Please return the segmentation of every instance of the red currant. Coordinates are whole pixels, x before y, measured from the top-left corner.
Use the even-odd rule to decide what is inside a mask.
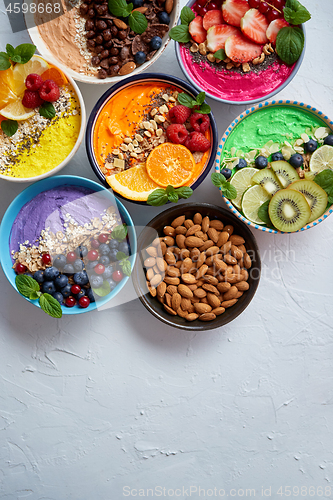
[[[206,5],[207,1],[208,0],[197,0],[196,4],[200,7],[204,7]]]
[[[84,296],[79,299],[79,306],[83,308],[87,308],[89,306],[90,302],[89,298],[86,296]]]
[[[72,285],[71,290],[71,291],[74,295],[79,293],[81,291],[81,287],[79,285],[76,284]]]
[[[200,16],[204,17],[204,16],[207,12],[208,11],[207,7],[201,7],[198,12]]]
[[[74,297],[70,296],[65,300],[65,305],[68,307],[73,307],[76,303],[76,301]]]
[[[282,11],[284,5],[284,1],[282,0],[272,0],[272,4],[278,9]]]
[[[260,4],[260,0],[248,0],[248,1],[250,8],[258,8]]]
[[[115,270],[117,271],[114,271],[112,275],[112,279],[116,282],[120,282],[123,278],[123,273],[119,270]]]
[[[278,19],[281,15],[277,10],[273,9],[266,14],[266,16],[268,21],[271,22],[276,19]]]
[[[97,239],[93,239],[92,241],[91,239],[91,246],[92,248],[97,249],[99,247],[100,243]]]
[[[269,10],[269,6],[266,2],[262,1],[264,2],[260,2],[260,4],[258,8],[259,11],[263,14],[264,14]]]
[[[90,261],[94,261],[97,260],[99,254],[98,253],[96,250],[90,250],[87,255],[87,256]]]
[[[103,233],[99,235],[98,238],[98,239],[100,243],[106,243],[108,240],[108,234],[104,233]]]
[[[46,265],[51,263],[51,256],[48,254],[43,254],[42,256],[42,260],[43,264],[45,264]]]
[[[27,270],[26,266],[22,265],[24,264],[18,263],[17,264],[15,268],[16,273],[19,274],[23,274]]]
[[[211,10],[215,10],[219,9],[219,5],[215,2],[210,2],[208,6],[208,9]]]
[[[67,262],[74,262],[77,258],[77,254],[76,256],[75,252],[71,252],[67,253]]]
[[[97,273],[95,274],[103,274],[105,270],[105,266],[102,264],[98,264],[94,267],[94,271]]]

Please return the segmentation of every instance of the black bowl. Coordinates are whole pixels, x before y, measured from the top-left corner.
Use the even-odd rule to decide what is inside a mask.
[[[258,246],[255,239],[250,229],[228,210],[214,205],[203,203],[188,203],[176,206],[161,213],[151,220],[143,230],[139,236],[138,241],[138,256],[133,274],[133,280],[134,286],[139,298],[148,311],[160,320],[170,326],[185,330],[200,331],[209,330],[220,327],[232,321],[244,311],[251,301],[255,293],[259,283],[261,268],[261,263]],[[231,224],[234,228],[234,232],[244,238],[247,251],[251,254],[252,266],[249,270],[249,277],[248,281],[250,288],[239,299],[235,305],[229,308],[221,315],[216,317],[216,319],[209,322],[204,322],[197,319],[193,322],[189,322],[179,316],[173,316],[167,313],[162,304],[147,291],[147,287],[144,266],[144,261],[147,256],[145,250],[156,236],[164,236],[163,231],[164,226],[170,225],[173,220],[180,215],[184,215],[188,218],[192,218],[197,211],[201,213],[203,217],[208,215],[211,220],[216,219],[220,219],[226,225]]]

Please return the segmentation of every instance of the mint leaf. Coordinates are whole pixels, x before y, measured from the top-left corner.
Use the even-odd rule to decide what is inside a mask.
[[[94,294],[98,295],[99,297],[103,297],[107,295],[111,292],[111,288],[109,282],[105,280],[104,279],[102,287],[96,288],[92,288]]]
[[[182,25],[186,25],[190,24],[191,21],[194,20],[195,16],[194,12],[189,7],[185,6],[182,10],[180,15],[181,23]]]
[[[131,265],[129,260],[128,259],[124,259],[120,261],[119,264],[122,269],[123,272],[126,276],[130,276],[131,274]]]
[[[131,29],[136,33],[140,34],[144,33],[148,26],[148,22],[146,17],[141,12],[137,11],[133,11],[129,16],[128,22]]]
[[[8,54],[5,52],[0,52],[0,71],[3,71],[9,69],[11,66],[11,64],[9,60]]]
[[[109,0],[108,4],[109,10],[114,16],[121,17],[126,17],[124,14],[126,13],[128,9],[128,5],[126,1],[127,0]]]
[[[26,43],[16,46],[14,56],[19,56],[20,58],[20,62],[21,64],[25,64],[31,59],[34,54],[36,50],[36,46],[32,44]]]
[[[176,192],[172,192],[168,195],[168,199],[170,202],[177,203],[179,199],[178,194]]]
[[[276,40],[276,51],[278,55],[286,64],[290,65],[294,63],[300,56],[302,52],[304,45],[304,36],[303,32],[300,28],[296,27],[288,26],[283,28],[278,32]]]
[[[200,106],[204,103],[205,97],[205,92],[201,92],[197,95],[196,100],[196,104]]]
[[[15,53],[15,49],[14,48],[11,44],[7,44],[6,46],[6,50],[7,54],[9,57],[10,58],[12,58],[13,57]]]
[[[124,240],[126,238],[128,231],[127,226],[124,222],[122,225],[115,226],[111,234],[111,238],[120,241]]]
[[[229,199],[235,199],[237,196],[237,191],[235,187],[229,183],[227,181],[226,185],[222,186],[221,189],[223,196],[224,196]]]
[[[34,291],[30,293],[29,298],[30,300],[34,300],[39,299],[37,298],[41,296],[41,292],[39,291]]]
[[[226,58],[226,54],[224,50],[225,49],[220,49],[213,54],[216,59],[224,60]]]
[[[1,123],[1,128],[4,133],[5,134],[9,137],[13,136],[17,131],[18,129],[18,122],[15,120],[3,120]]]
[[[166,191],[165,189],[167,195],[171,194],[175,192],[175,188],[171,185],[168,185],[166,189]]]
[[[261,220],[267,225],[269,226],[273,224],[272,223],[270,219],[268,209],[270,201],[271,200],[268,200],[262,204],[259,208],[258,211],[258,215]]]
[[[169,32],[169,34],[170,38],[178,42],[185,43],[189,42],[191,39],[191,35],[190,37],[188,26],[186,25],[181,24],[172,28]]]
[[[45,293],[40,296],[39,301],[40,306],[42,310],[52,317],[57,318],[61,318],[62,316],[62,311],[60,303],[51,295],[47,293]]]
[[[227,181],[223,174],[216,172],[215,172],[211,174],[211,180],[215,187],[224,187],[227,183]]]
[[[39,109],[39,114],[44,117],[48,119],[50,119],[54,118],[56,114],[55,109],[52,103],[50,102],[44,102],[40,108]]]
[[[321,188],[325,190],[329,197],[333,197],[333,171],[329,169],[327,169],[322,171],[315,176],[314,180]]]
[[[13,55],[11,58],[11,59],[13,62],[21,64],[22,62],[21,56],[19,55]]]
[[[39,292],[40,288],[40,287],[37,281],[32,278],[32,277],[24,275],[17,275],[15,279],[15,283],[18,290],[23,296],[30,298],[30,294],[34,292]]]
[[[179,198],[187,199],[188,198],[193,194],[193,190],[190,187],[186,186],[184,186],[182,187],[176,189],[177,196],[178,194]]]
[[[150,193],[147,200],[147,204],[154,206],[161,206],[165,204],[168,200],[168,197],[166,193],[166,190],[159,188],[160,189],[156,189],[151,193]]]
[[[195,110],[194,112],[198,112],[204,114],[209,114],[211,111],[211,109],[209,105],[205,103],[204,103],[200,106],[199,110]]]
[[[285,20],[291,24],[296,25],[301,24],[311,19],[311,15],[307,9],[297,0],[287,0],[285,7],[283,12]]]
[[[118,251],[116,255],[116,259],[120,261],[121,260],[128,258],[128,257],[124,252]]]

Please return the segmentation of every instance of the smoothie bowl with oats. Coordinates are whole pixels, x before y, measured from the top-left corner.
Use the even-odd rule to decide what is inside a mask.
[[[7,43],[6,52],[1,52],[0,63],[0,178],[19,182],[34,181],[51,175],[63,168],[74,155],[82,141],[85,127],[85,109],[81,93],[72,78],[68,77],[58,68],[39,56],[34,55],[35,46],[28,44],[22,44],[15,48]]]

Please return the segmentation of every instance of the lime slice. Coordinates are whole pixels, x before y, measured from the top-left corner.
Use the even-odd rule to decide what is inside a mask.
[[[272,197],[259,185],[255,185],[248,188],[243,195],[242,200],[242,210],[246,218],[252,222],[256,224],[264,224],[264,222],[259,218],[258,214],[258,210],[261,205]]]
[[[234,175],[230,181],[230,184],[236,188],[237,192],[237,197],[231,201],[237,208],[241,209],[241,202],[243,194],[249,187],[253,184],[251,180],[254,174],[258,172],[259,170],[255,168],[251,167],[246,167],[237,171]]]
[[[317,173],[323,170],[328,169],[333,169],[333,147],[328,145],[323,145],[313,152],[310,161],[309,166],[311,171]]]

